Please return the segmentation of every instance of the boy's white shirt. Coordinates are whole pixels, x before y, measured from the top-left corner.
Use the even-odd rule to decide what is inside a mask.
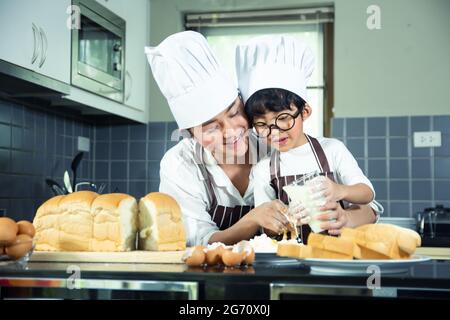
[[[353,185],[359,183],[363,183],[369,186],[374,193],[374,200],[375,200],[375,192],[373,186],[367,177],[363,173],[354,157],[343,143],[336,139],[322,137],[317,139],[322,147],[327,158],[331,170],[334,174],[337,183],[345,185]],[[280,152],[280,175],[283,176],[305,174],[311,172],[320,170],[309,143],[308,143],[285,152]],[[276,195],[274,190],[270,184],[270,154],[257,164],[253,169],[251,175],[254,181],[254,194],[255,206],[259,206],[263,203],[276,199]],[[372,201],[369,205],[379,214],[383,212],[383,208],[376,201]]]

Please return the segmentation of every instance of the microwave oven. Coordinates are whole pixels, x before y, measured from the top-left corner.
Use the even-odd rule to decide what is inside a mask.
[[[78,9],[74,11],[78,16],[78,22],[76,27],[72,27],[72,42],[71,83],[72,85],[105,97],[123,104],[124,98],[125,66],[125,46],[126,22],[121,18],[94,0],[73,0],[72,5]]]

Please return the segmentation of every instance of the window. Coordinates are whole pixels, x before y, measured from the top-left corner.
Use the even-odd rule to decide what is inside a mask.
[[[332,19],[329,14],[332,9],[328,8],[321,9],[308,9],[248,12],[215,14],[191,14],[186,16],[186,28],[200,32],[206,37],[212,49],[222,64],[228,71],[237,84],[235,69],[235,49],[236,45],[256,36],[266,34],[288,34],[302,39],[309,45],[315,55],[316,66],[308,84],[308,101],[313,110],[311,118],[305,122],[304,131],[313,136],[322,136],[326,133],[325,126],[329,121],[325,115],[332,113],[325,112],[325,96],[326,82],[325,71],[326,67],[325,62],[332,59],[324,59],[325,48],[326,44],[324,33],[328,28],[324,27],[324,23],[330,23]]]

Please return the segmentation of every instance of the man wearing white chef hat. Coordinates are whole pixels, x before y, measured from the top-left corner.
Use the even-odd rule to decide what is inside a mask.
[[[273,150],[271,155],[261,160],[252,171],[255,183],[254,194],[256,206],[278,198],[288,205],[288,196],[285,191],[285,186],[307,174],[318,170],[323,177],[319,178],[320,185],[316,186],[316,192],[326,201],[321,209],[323,214],[312,219],[323,223],[313,222],[303,207],[300,211],[298,217],[302,226],[302,238],[306,240],[311,229],[305,223],[309,223],[316,233],[324,230],[333,235],[338,235],[343,227],[355,226],[373,222],[378,215],[373,213],[384,211],[374,199],[373,186],[360,169],[356,161],[343,143],[335,139],[311,137],[303,132],[303,123],[311,115],[312,109],[307,102],[307,83],[314,69],[314,57],[310,48],[298,38],[288,35],[258,36],[245,43],[236,47],[236,68],[239,85],[245,105],[245,110],[255,134],[272,146]],[[343,200],[352,204],[349,210],[344,210]],[[314,223],[318,224],[316,229]]]
[[[284,213],[286,206],[277,200],[265,203],[254,209],[253,184],[250,178],[251,164],[249,153],[248,122],[237,90],[222,68],[202,35],[192,30],[171,35],[156,47],[146,47],[145,51],[155,79],[161,91],[166,98],[173,115],[180,129],[188,129],[191,136],[182,140],[165,154],[160,164],[160,191],[173,196],[181,207],[189,246],[217,242],[232,244],[244,239],[252,238],[263,227],[270,233],[277,234],[290,226]],[[244,163],[223,163],[222,158],[245,159]]]

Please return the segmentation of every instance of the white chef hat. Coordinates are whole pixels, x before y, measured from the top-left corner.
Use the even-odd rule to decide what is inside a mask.
[[[213,118],[228,107],[238,95],[237,89],[212,52],[205,38],[199,33],[192,31],[187,31],[174,34],[168,37],[156,47],[145,47],[145,51],[155,79],[160,89],[167,100],[173,115],[180,129],[187,129],[201,124]]]
[[[236,70],[239,86],[244,102],[253,94],[258,90],[272,88],[279,88],[288,90],[296,94],[307,102],[307,95],[306,91],[307,83],[314,69],[314,57],[312,51],[306,44],[298,38],[287,35],[269,35],[256,37],[247,42],[236,47]]]

